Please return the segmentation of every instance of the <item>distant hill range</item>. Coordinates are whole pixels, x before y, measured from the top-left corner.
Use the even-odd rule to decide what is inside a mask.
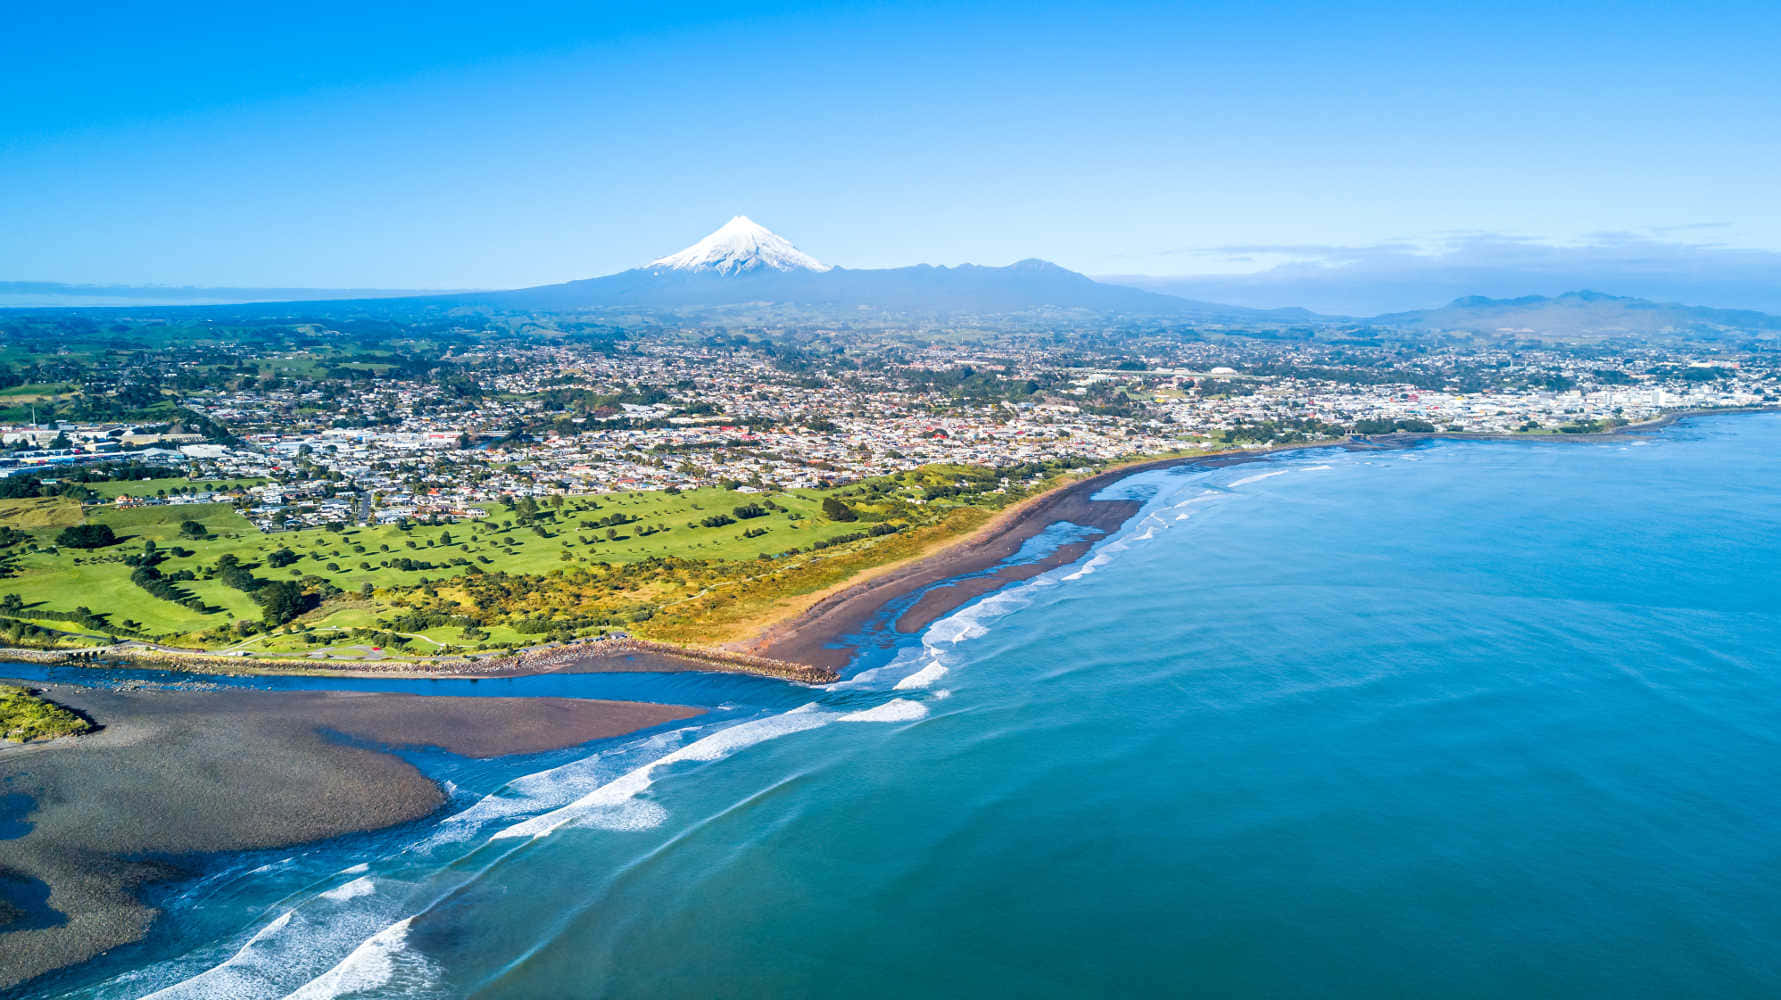
[[[1674,338],[1721,339],[1732,337],[1772,338],[1781,332],[1781,317],[1754,311],[1720,309],[1652,301],[1585,290],[1566,293],[1555,297],[1538,296],[1498,299],[1476,296],[1459,298],[1441,308],[1380,315],[1368,321],[1373,326],[1431,332],[1462,333],[1486,338],[1583,341]]]
[[[1390,331],[1408,335],[1444,334],[1483,339],[1587,342],[1622,339],[1768,339],[1781,333],[1781,317],[1755,312],[1694,307],[1584,291],[1513,299],[1461,298],[1443,307],[1359,319],[1323,316],[1298,308],[1260,309],[1218,304],[1097,280],[1035,258],[996,268],[976,265],[851,269],[826,265],[749,218],[738,216],[691,246],[640,267],[605,276],[514,290],[446,293],[357,290],[151,288],[0,283],[0,306],[125,306],[134,312],[182,304],[211,313],[262,319],[349,317],[401,318],[478,311],[513,313],[673,313],[680,322],[715,312],[728,318],[757,307],[812,322],[888,321],[903,317],[960,319],[1055,313],[1231,327],[1234,331],[1293,328],[1295,336],[1371,336]]]

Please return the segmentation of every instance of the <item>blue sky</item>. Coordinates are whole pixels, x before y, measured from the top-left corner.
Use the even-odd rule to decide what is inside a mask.
[[[11,10],[0,53],[0,280],[348,287],[511,287],[609,273],[682,247],[737,213],[749,214],[827,262],[856,267],[1047,258],[1088,273],[1215,276],[1356,264],[1394,253],[1464,255],[1479,244],[1575,252],[1584,267],[1601,246],[1646,242],[1671,255],[1739,253],[1761,271],[1781,258],[1781,74],[1774,55],[1781,19],[1773,4],[1324,5],[579,4],[144,4]]]

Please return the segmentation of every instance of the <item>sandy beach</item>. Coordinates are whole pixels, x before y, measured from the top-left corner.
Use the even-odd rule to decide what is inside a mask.
[[[445,802],[435,783],[399,756],[368,746],[431,746],[473,758],[535,752],[612,737],[699,714],[692,707],[562,698],[481,698],[357,692],[175,691],[113,691],[72,685],[27,683],[50,699],[81,712],[103,728],[91,735],[42,743],[0,745],[0,797],[10,804],[1,821],[0,874],[0,957],[0,990],[143,937],[156,915],[132,891],[146,883],[180,876],[180,855],[283,846],[394,825],[425,817]]]

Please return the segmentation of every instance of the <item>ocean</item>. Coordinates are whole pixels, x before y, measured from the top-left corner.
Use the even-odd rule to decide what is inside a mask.
[[[1709,417],[1607,442],[1439,442],[1399,451],[1304,450],[1234,466],[1139,473],[1111,489],[1146,501],[1142,512],[1082,560],[973,603],[825,689],[696,674],[532,678],[480,683],[482,694],[573,693],[712,705],[714,714],[623,740],[528,757],[472,762],[433,752],[410,755],[453,793],[447,810],[413,825],[299,848],[211,859],[200,876],[156,890],[167,914],[147,940],[37,984],[44,997],[152,997],[1341,996],[1777,996],[1781,983],[1781,414]],[[467,682],[383,682],[363,686],[462,694]],[[266,686],[345,686],[344,681],[277,679]]]

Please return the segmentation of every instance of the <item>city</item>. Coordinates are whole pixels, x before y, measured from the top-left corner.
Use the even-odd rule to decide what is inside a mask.
[[[932,345],[916,351],[860,349],[791,367],[759,349],[694,347],[672,341],[641,341],[617,350],[526,343],[445,353],[419,378],[392,372],[351,379],[319,375],[327,356],[314,351],[241,358],[254,374],[177,397],[178,405],[226,434],[169,433],[165,426],[59,419],[0,427],[4,468],[53,475],[55,469],[122,459],[180,469],[191,481],[260,480],[222,495],[186,489],[170,497],[119,495],[119,505],[232,501],[264,532],[349,523],[479,518],[502,499],[724,486],[744,492],[830,487],[934,464],[995,467],[1071,461],[1083,467],[1195,449],[1265,446],[1405,431],[1481,434],[1599,432],[1677,412],[1757,407],[1776,402],[1781,384],[1772,356],[1637,350],[1611,355],[1558,350],[1450,349],[1394,358],[1390,352],[1159,344],[1153,353],[1060,366],[1046,351]],[[218,382],[215,363],[166,361],[99,375],[124,383]]]

